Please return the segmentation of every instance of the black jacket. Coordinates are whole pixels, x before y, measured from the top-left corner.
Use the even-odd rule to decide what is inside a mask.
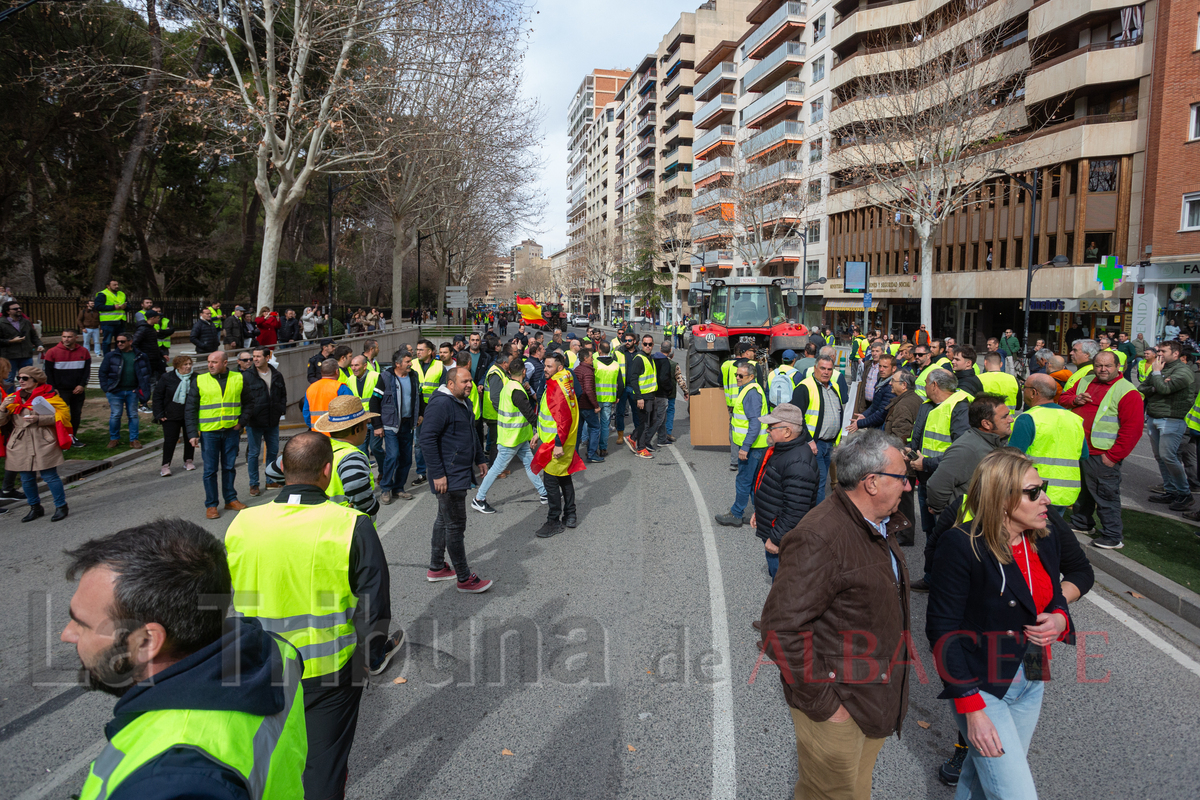
[[[423,398],[415,371],[411,370],[403,379],[396,376],[393,368],[381,371],[376,393],[369,400],[369,412],[380,414],[379,422],[385,430],[397,431],[404,427],[414,428],[417,418],[421,416],[424,406]],[[408,380],[412,399],[409,416],[401,420],[401,409],[396,393],[396,383],[401,380]]]
[[[183,421],[184,415],[185,403],[174,403],[173,398],[181,379],[173,368],[163,375],[156,383],[153,391],[152,408],[154,421],[161,422],[165,418],[171,421]]]
[[[473,373],[472,378],[473,382],[478,386],[483,384],[488,370],[494,361],[494,354],[487,351],[485,346],[481,345],[479,361]],[[469,353],[469,349],[463,351]]]
[[[471,487],[475,466],[486,462],[486,457],[476,432],[473,412],[469,404],[454,397],[444,385],[434,392],[425,408],[419,439],[420,448],[426,462],[430,487],[432,492],[434,479],[446,477],[448,491],[465,491]]]
[[[307,380],[310,385],[321,379],[320,364],[329,357],[318,352],[310,357],[307,363]]]
[[[958,388],[970,394],[974,397],[983,393],[982,383],[971,368],[966,370],[960,370],[953,373],[958,380]]]
[[[815,504],[819,482],[818,465],[809,445],[800,438],[768,447],[756,480],[757,487],[754,496],[756,533],[764,542],[769,539],[778,545],[783,536],[792,530]]]
[[[875,388],[871,404],[863,412],[864,418],[858,422],[858,428],[883,428],[891,402],[894,396],[891,386],[891,376],[878,380]]]
[[[105,393],[115,391],[120,380],[123,363],[122,353],[115,348],[105,355],[98,370],[98,379],[101,388]],[[134,364],[139,399],[144,402],[150,398],[153,386],[151,372],[148,360],[143,353],[133,351],[135,357]]]
[[[289,319],[285,317],[280,322],[280,326],[277,336],[279,343],[286,343],[301,340],[301,331],[300,320],[296,318]]]
[[[220,349],[220,336],[213,324],[202,319],[198,319],[193,325],[190,335],[190,341],[194,346],[197,354],[207,354]]]
[[[244,389],[243,390],[243,415],[247,426],[259,428],[271,428],[279,425],[281,416],[286,413],[287,399],[286,383],[280,372],[268,364],[272,375],[272,379],[269,391],[266,383],[258,374],[257,368],[252,365],[250,369],[242,371]]]
[[[939,698],[963,698],[984,690],[998,699],[1004,696],[1029,647],[1023,627],[1036,624],[1036,610],[1029,587],[1015,562],[1002,566],[979,539],[973,551],[967,525],[948,530],[938,541],[931,573],[926,632],[931,647],[942,654],[937,667],[944,686]],[[1061,584],[1063,537],[1051,535],[1036,541],[1036,550],[1053,587],[1054,596],[1044,611],[1061,610],[1068,614],[1067,644],[1076,642]]]
[[[242,347],[245,337],[245,332],[244,317],[239,317],[233,314],[224,319],[223,328],[224,341],[233,344],[238,347]]]
[[[187,438],[200,438],[199,421],[199,390],[198,381],[202,372],[191,380],[186,400],[184,418]],[[238,420],[236,424],[244,428],[246,424],[247,398],[248,394],[247,383],[243,378],[243,386],[240,401],[240,411]],[[230,372],[227,368],[225,373],[215,376],[219,387],[224,391]]]
[[[142,321],[137,323],[132,342],[133,349],[146,355],[147,360],[152,372],[156,375],[160,374],[167,369],[158,344],[159,332],[147,322]]]

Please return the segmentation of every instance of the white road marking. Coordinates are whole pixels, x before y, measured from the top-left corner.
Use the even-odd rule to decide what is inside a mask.
[[[415,506],[423,498],[424,492],[415,496],[413,500],[409,501],[400,501],[405,503],[405,506],[382,526],[378,528],[378,536],[381,539],[393,530]]]
[[[15,800],[42,800],[61,784],[75,775],[75,773],[84,768],[99,755],[107,743],[106,739],[101,739],[70,761],[59,767],[42,782],[30,787],[15,798]]]
[[[1145,626],[1117,607],[1106,598],[1098,596],[1094,593],[1089,593],[1083,597],[1090,601],[1108,614],[1116,619],[1160,651],[1192,673],[1200,678],[1200,664],[1196,661],[1150,630]]]
[[[680,465],[693,497],[698,512],[705,550],[710,597],[710,612],[712,623],[712,645],[715,652],[721,655],[720,668],[714,667],[713,682],[713,768],[712,797],[716,800],[733,800],[736,796],[735,739],[729,638],[726,602],[718,553],[709,512],[700,489],[691,469],[680,453],[677,446],[670,449]]]

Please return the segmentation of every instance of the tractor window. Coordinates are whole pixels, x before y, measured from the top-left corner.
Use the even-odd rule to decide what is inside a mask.
[[[773,287],[759,286],[714,286],[711,306],[714,321],[732,327],[756,327],[763,328],[783,322],[786,317],[779,291]],[[720,318],[727,316],[726,321]]]

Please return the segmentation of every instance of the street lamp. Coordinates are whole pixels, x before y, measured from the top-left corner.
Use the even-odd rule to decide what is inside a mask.
[[[418,229],[417,262],[417,296],[416,305],[418,312],[418,335],[420,335],[421,324],[422,320],[421,305],[421,243],[426,239],[438,234],[444,233],[444,231],[438,230],[421,236]],[[402,310],[402,297],[398,302],[394,297],[393,302],[398,303]]]
[[[814,285],[824,285],[828,280],[822,276],[810,281],[803,283],[802,288],[802,301],[801,322],[806,325],[806,291],[809,286]]]
[[[1029,356],[1029,327],[1032,279],[1034,274],[1038,269],[1049,266],[1061,266],[1070,264],[1070,259],[1063,255],[1056,255],[1051,261],[1041,264],[1034,264],[1033,232],[1037,229],[1037,186],[1039,170],[1035,167],[1032,171],[1032,185],[1002,169],[990,169],[989,174],[1004,175],[1019,184],[1028,194],[1032,206],[1030,224],[1026,239],[1026,249],[1028,254],[1027,278],[1024,305],[1024,327],[1022,343],[1027,359]]]

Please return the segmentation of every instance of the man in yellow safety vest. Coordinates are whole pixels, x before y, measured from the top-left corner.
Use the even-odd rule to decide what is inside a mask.
[[[203,479],[205,494],[206,517],[213,520],[219,518],[217,474],[221,472],[221,492],[225,500],[225,509],[239,511],[247,507],[237,499],[235,464],[239,449],[241,432],[245,426],[244,417],[244,384],[241,372],[228,370],[227,354],[219,349],[207,355],[208,373],[198,375],[192,380],[186,397],[184,415],[187,434],[193,447],[201,446],[204,466]]]
[[[735,500],[727,514],[716,515],[715,520],[722,526],[741,527],[743,523],[743,515],[754,494],[754,482],[768,445],[767,429],[759,420],[768,412],[766,397],[761,387],[755,380],[755,369],[748,363],[739,363],[736,368],[735,375],[738,387],[732,414],[732,443],[738,450],[739,467],[735,485]]]
[[[816,503],[824,500],[832,451],[841,439],[843,413],[848,394],[845,378],[834,369],[832,356],[823,352],[818,358],[811,374],[798,383],[790,403],[805,413],[806,435],[810,449],[817,456],[819,479]]]
[[[1054,402],[1058,392],[1057,382],[1048,375],[1036,374],[1030,376],[1023,387],[1023,397],[1027,410],[1015,419],[1008,445],[1024,452],[1036,463],[1040,478],[1050,484],[1046,492],[1051,504],[1064,516],[1079,496],[1082,478],[1080,464],[1089,457],[1082,418]]]

